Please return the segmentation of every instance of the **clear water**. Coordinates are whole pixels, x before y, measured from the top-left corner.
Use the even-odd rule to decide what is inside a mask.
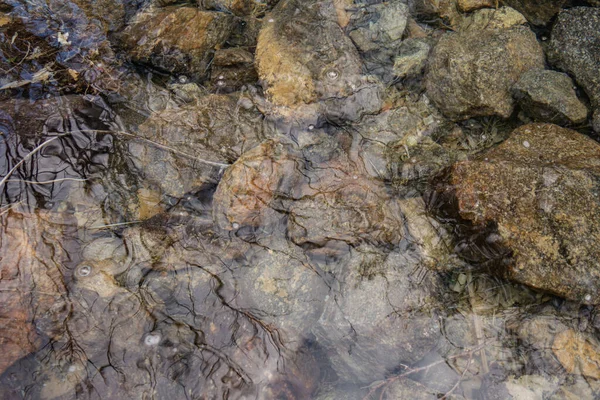
[[[476,270],[453,246],[477,244],[452,241],[452,221],[436,221],[426,205],[429,178],[450,161],[462,159],[502,141],[517,122],[486,118],[462,122],[460,135],[438,135],[446,123],[410,82],[387,85],[388,112],[346,125],[313,123],[310,114],[284,115],[268,107],[256,82],[236,91],[221,84],[196,85],[185,75],[169,74],[128,62],[114,35],[144,4],[132,1],[5,0],[0,6],[0,139],[0,222],[0,347],[5,355],[0,363],[0,397],[7,399],[365,399],[441,398],[470,399],[597,398],[598,381],[566,369],[553,350],[554,332],[565,326],[592,341],[598,325],[594,308],[568,302]],[[398,157],[390,170],[378,163],[377,146],[395,141]],[[421,240],[429,228],[448,250],[438,258]],[[398,142],[398,133],[413,129],[429,138],[422,143]],[[245,162],[232,165],[242,154]]]

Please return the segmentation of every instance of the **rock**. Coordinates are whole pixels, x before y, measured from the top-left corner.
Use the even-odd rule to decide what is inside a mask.
[[[493,8],[496,6],[496,2],[491,0],[458,0],[457,3],[459,10],[463,12],[471,12],[483,8]]]
[[[233,28],[233,18],[229,15],[223,13],[202,11],[194,7],[166,7],[166,8],[139,13],[121,35],[123,47],[127,50],[132,60],[144,64],[148,64],[171,73],[180,74],[189,74],[195,79],[202,79],[206,75],[214,49],[223,44],[230,34]]]
[[[523,0],[503,0],[500,2],[515,9],[524,15],[531,24],[540,26],[548,24],[556,14],[558,14],[561,9],[565,4],[567,0],[545,0],[541,1]]]
[[[208,10],[227,11],[239,16],[256,15],[264,13],[269,5],[269,3],[273,3],[276,1],[270,0],[198,0],[198,4],[202,7]]]
[[[365,52],[380,50],[383,45],[392,49],[399,45],[405,30],[409,14],[409,10],[407,5],[399,1],[392,1],[358,8],[352,15],[347,29],[349,36],[360,51]]]
[[[595,379],[600,379],[600,354],[599,356],[600,345],[594,337],[590,335],[585,335],[570,329],[560,333],[556,336],[552,345],[552,350],[566,371],[571,374],[580,374],[587,377]]]
[[[425,19],[442,19],[444,23],[455,29],[462,20],[463,16],[459,11],[457,4],[457,0],[414,0],[409,2],[410,10],[412,15],[425,17]]]
[[[189,191],[217,178],[222,171],[241,156],[241,154],[253,148],[273,134],[272,130],[265,124],[262,116],[253,106],[250,98],[224,95],[208,95],[197,100],[196,104],[191,104],[173,109],[168,109],[154,114],[139,127],[138,136],[147,140],[133,140],[129,145],[134,165],[147,181],[161,188],[163,192],[178,197]]]
[[[74,234],[60,225],[61,220],[53,221],[51,213],[47,216],[30,214],[23,214],[12,211],[5,212],[0,216],[2,224],[2,234],[0,238],[0,249],[2,256],[0,263],[0,301],[2,305],[0,313],[0,350],[2,354],[0,369],[0,375],[16,361],[48,344],[49,340],[60,336],[63,332],[63,325],[68,313],[64,276],[66,272],[60,264],[67,261],[64,248],[72,243],[63,236],[64,231]]]
[[[526,24],[527,20],[522,14],[510,7],[503,7],[496,9],[482,9],[464,17],[458,27],[462,31],[477,32],[481,30],[491,30],[506,29],[512,27]]]
[[[356,4],[352,9],[349,25],[345,29],[351,39],[361,52],[367,71],[378,76],[386,83],[393,80],[392,68],[394,63],[394,57],[397,53],[406,29],[409,16],[409,7],[401,1],[395,0],[371,5]]]
[[[496,115],[508,118],[513,110],[513,102],[510,89],[523,73],[531,69],[544,67],[544,54],[533,33],[528,27],[512,25],[516,22],[512,18],[504,19],[508,13],[492,12],[491,19],[486,18],[491,26],[485,29],[468,28],[457,32],[446,33],[432,51],[425,83],[428,95],[435,104],[447,117],[458,120],[475,116]],[[473,17],[485,11],[489,14],[485,9],[474,13]]]
[[[211,76],[210,82],[212,87],[220,92],[230,92],[238,90],[245,84],[254,84],[258,80],[258,76],[254,66],[254,57],[252,53],[245,48],[235,48],[221,49],[216,51],[212,61]]]
[[[240,47],[256,47],[259,33],[263,23],[263,19],[259,19],[254,17],[248,16],[250,17],[241,17],[236,19],[231,34],[225,43],[231,48]]]
[[[596,216],[600,209],[600,201],[598,197],[600,169],[600,144],[574,131],[549,124],[529,124],[516,129],[508,139],[499,146],[471,160],[454,164],[447,173],[447,183],[438,184],[436,191],[440,197],[432,207],[443,207],[448,212],[471,227],[468,239],[458,246],[458,251],[472,263],[483,265],[518,282],[574,300],[594,304],[600,302],[600,272],[596,267],[596,261],[600,255],[596,244],[600,237],[600,221]]]
[[[395,58],[393,67],[394,75],[400,78],[419,75],[424,71],[431,47],[424,41],[416,39],[406,39],[399,47],[398,55]]]
[[[581,85],[591,100],[594,111],[594,121],[598,120],[597,114],[600,103],[600,77],[597,72],[600,68],[600,29],[600,8],[577,7],[562,11],[557,18],[552,30],[548,56],[551,64],[573,76],[579,85]],[[600,124],[595,123],[593,127],[598,128]]]
[[[588,112],[587,107],[579,100],[573,87],[574,83],[568,75],[554,71],[546,70],[530,70],[523,74],[512,90],[515,98],[523,110],[537,121],[561,124],[579,124],[586,121]]]
[[[412,274],[419,257],[408,249],[400,249],[387,253],[370,246],[361,246],[350,251],[335,273],[338,278],[338,284],[326,300],[323,315],[314,330],[318,343],[326,350],[333,368],[342,382],[364,383],[382,379],[401,364],[411,364],[420,359],[435,346],[440,334],[438,320],[429,313],[435,304],[434,296],[437,279],[433,274],[427,274],[422,281],[416,282]]]
[[[259,36],[256,57],[257,68],[260,78],[266,87],[267,98],[275,105],[296,108],[306,104],[329,100],[322,113],[338,118],[358,119],[366,113],[378,111],[381,103],[368,94],[372,91],[379,91],[380,87],[362,75],[362,63],[359,55],[351,40],[344,35],[337,23],[335,11],[331,2],[287,0],[278,3],[273,12],[267,15]]]
[[[300,154],[289,144],[269,140],[243,154],[225,173],[218,186],[214,196],[214,205],[213,216],[216,224],[219,228],[227,230],[236,230],[242,227],[265,227],[280,220],[282,216],[276,211],[275,201],[279,198],[298,198],[300,185],[304,182],[304,177],[299,173],[303,167],[303,160]]]

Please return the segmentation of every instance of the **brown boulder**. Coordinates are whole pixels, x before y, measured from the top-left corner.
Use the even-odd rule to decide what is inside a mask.
[[[458,246],[459,252],[473,263],[486,266],[518,282],[557,294],[566,298],[587,303],[600,303],[600,268],[598,268],[600,232],[600,145],[578,132],[549,124],[530,124],[519,128],[502,144],[474,159],[456,163],[448,170],[447,180],[436,187],[436,201],[430,205],[442,215],[458,219],[461,233],[465,238]]]
[[[210,59],[215,48],[225,42],[233,29],[233,16],[223,13],[202,11],[194,7],[168,7],[154,11],[140,13],[122,34],[123,44],[134,61],[151,65],[171,73],[190,74],[196,78],[203,78],[207,71]]]

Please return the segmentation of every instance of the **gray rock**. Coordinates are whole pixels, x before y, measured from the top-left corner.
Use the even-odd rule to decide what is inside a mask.
[[[423,72],[431,49],[430,45],[424,41],[417,39],[407,39],[399,46],[398,55],[395,57],[393,69],[395,76],[402,78],[419,75]]]
[[[568,75],[554,71],[546,70],[530,70],[522,75],[518,82],[513,87],[513,93],[515,98],[526,113],[537,121],[557,123],[562,125],[571,124],[579,124],[587,120],[588,108],[579,100],[573,87],[574,83]]]
[[[512,113],[514,104],[510,89],[523,73],[531,69],[544,67],[544,54],[533,33],[529,28],[522,26],[515,26],[512,17],[508,21],[503,17],[485,29],[464,29],[457,32],[447,33],[442,37],[432,52],[425,83],[428,95],[438,108],[449,118],[460,120],[475,116],[498,115],[507,118]]]
[[[208,70],[210,60],[216,47],[222,45],[232,32],[233,26],[233,16],[223,13],[202,11],[194,7],[168,7],[161,9],[152,9],[139,13],[121,35],[123,45],[133,61],[151,65],[171,73],[184,74],[189,74],[195,79],[201,79],[205,77]]]
[[[360,7],[351,15],[351,19],[347,29],[350,37],[360,51],[365,52],[380,50],[382,46],[394,48],[398,46],[404,33],[406,27],[409,14],[409,10],[407,5],[400,1],[392,1],[388,2]]]
[[[578,84],[582,86],[592,102],[592,106],[596,109],[600,106],[600,67],[600,9],[589,7],[578,7],[560,12],[552,30],[548,56],[551,64],[573,76]],[[594,128],[599,128],[597,123]]]
[[[434,295],[438,278],[428,273],[422,281],[417,282],[413,273],[419,261],[419,256],[408,249],[398,249],[388,254],[369,246],[362,246],[351,251],[336,273],[339,284],[329,296],[319,323],[314,330],[317,340],[326,350],[333,368],[342,381],[357,383],[385,379],[388,373],[402,364],[411,364],[420,359],[435,346],[440,334],[438,320],[429,313],[435,304]]]

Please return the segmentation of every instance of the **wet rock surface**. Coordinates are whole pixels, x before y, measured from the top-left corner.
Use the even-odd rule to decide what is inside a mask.
[[[591,7],[578,7],[563,11],[559,14],[552,30],[549,53],[549,61],[558,68],[572,75],[585,91],[590,98],[594,109],[594,117],[597,121],[597,108],[600,101],[600,79],[597,73],[600,62],[598,48],[598,27],[600,23],[600,9]],[[597,131],[598,127],[596,123],[594,127]]]
[[[207,71],[211,56],[217,46],[225,42],[232,30],[233,21],[231,17],[222,13],[201,11],[193,7],[170,7],[162,9],[139,14],[123,33],[123,46],[128,49],[133,60],[142,63],[149,64],[157,68],[173,73],[191,73],[196,79],[204,77]]]
[[[598,108],[594,91],[595,10],[580,3],[509,1],[514,9],[487,1],[223,0],[154,0],[42,1],[6,0],[0,6],[0,278],[0,397],[54,399],[367,399],[597,398],[600,392],[597,353],[599,328],[598,298],[598,145],[588,123],[599,125],[598,112],[589,121],[585,107]],[[541,124],[523,125],[532,120],[558,122],[579,132]],[[542,47],[551,61],[545,67]]]
[[[524,26],[514,25],[512,18],[507,20],[497,14],[507,10],[489,11],[483,10],[478,11],[473,14],[487,12],[485,26],[476,20],[472,23],[467,23],[468,28],[457,32],[447,33],[442,37],[432,52],[426,78],[427,93],[438,108],[448,117],[454,119],[466,119],[473,116],[496,115],[508,118],[513,110],[513,101],[510,91],[511,87],[520,77],[522,73],[534,68],[544,68],[544,56],[541,48],[530,29]],[[479,29],[480,24],[486,28]]]
[[[438,187],[441,196],[451,195],[444,201],[457,211],[459,217],[473,226],[476,234],[463,244],[466,257],[472,261],[481,262],[519,282],[556,293],[567,298],[588,303],[597,303],[600,299],[597,289],[598,270],[596,266],[597,250],[596,241],[599,233],[598,218],[598,165],[600,145],[575,131],[548,124],[530,124],[522,127],[513,132],[506,142],[475,159],[455,164],[448,173],[448,183]]]
[[[568,75],[548,70],[530,70],[522,75],[513,88],[514,97],[518,100],[520,106],[528,115],[541,122],[550,122],[560,124],[580,124],[586,121],[588,112],[587,107],[578,99],[574,89],[574,84]]]

